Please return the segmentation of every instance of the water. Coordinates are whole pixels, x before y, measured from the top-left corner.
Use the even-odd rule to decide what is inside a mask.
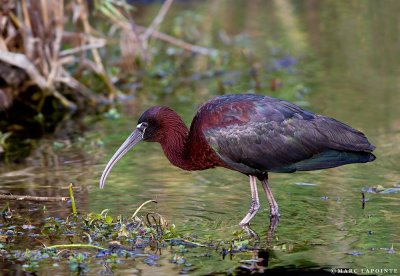
[[[387,189],[400,185],[400,175],[398,167],[400,160],[400,99],[398,95],[400,86],[399,21],[400,2],[396,1],[272,1],[267,3],[260,1],[217,1],[213,2],[176,3],[170,16],[189,9],[203,16],[209,30],[216,26],[223,28],[231,35],[246,34],[251,40],[261,66],[271,63],[271,53],[264,48],[267,43],[283,44],[286,50],[306,63],[304,73],[299,78],[312,90],[304,99],[269,90],[268,78],[261,78],[261,93],[307,102],[309,110],[336,118],[364,132],[376,147],[377,160],[373,163],[350,165],[323,171],[270,175],[270,185],[280,208],[281,219],[274,236],[268,267],[343,267],[356,269],[385,268],[399,268],[400,233],[400,215],[398,210],[400,193],[366,193],[367,200],[362,210],[361,193],[363,188],[381,185]],[[1,193],[68,196],[67,186],[69,182],[74,182],[78,190],[76,195],[80,211],[97,211],[108,208],[115,213],[131,214],[142,202],[153,198],[159,202],[144,209],[162,213],[182,233],[217,239],[230,239],[234,231],[240,230],[238,224],[247,211],[250,203],[249,183],[246,176],[224,169],[217,169],[195,172],[186,172],[170,165],[158,144],[142,142],[116,165],[110,175],[104,190],[98,189],[98,180],[107,161],[133,129],[142,111],[155,104],[169,105],[177,110],[188,125],[201,103],[218,94],[216,78],[178,86],[169,96],[148,98],[143,94],[122,108],[122,117],[117,120],[100,120],[84,136],[84,141],[77,140],[61,149],[55,149],[51,140],[41,141],[41,150],[24,165],[10,165],[1,167],[0,189]],[[240,261],[254,258],[251,252],[240,254],[222,261],[218,252],[210,251],[211,257],[190,258],[196,273],[225,272],[241,265]],[[167,249],[158,262],[162,266],[152,267],[140,262],[122,265],[119,272],[151,274],[158,273],[170,274],[179,272],[182,268],[169,262],[171,254]],[[260,237],[263,248],[268,232],[268,204],[260,188],[261,209],[252,221],[251,227]],[[29,214],[34,222],[40,222],[42,205],[20,203],[13,207],[21,212]],[[71,212],[62,205],[47,204],[47,211],[64,217]],[[235,93],[253,91],[247,83],[234,83],[225,89]],[[141,8],[146,22],[146,14],[154,14],[158,7],[146,6]],[[201,254],[195,248],[186,257]],[[104,147],[98,146],[96,140],[104,141]],[[295,84],[299,83],[298,79],[291,78]],[[235,79],[228,76],[223,81]],[[283,83],[287,88],[293,84]]]

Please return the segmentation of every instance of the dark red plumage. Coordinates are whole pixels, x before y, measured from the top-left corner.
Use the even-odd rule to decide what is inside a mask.
[[[157,106],[149,109],[143,113],[137,124],[144,122],[149,122],[149,126],[146,130],[143,139],[144,141],[155,142],[159,142],[166,156],[172,164],[185,170],[202,170],[225,165],[208,144],[197,125],[193,123],[190,132],[177,113],[170,108]]]
[[[267,172],[293,172],[297,170],[315,170],[335,167],[351,163],[363,163],[373,161],[376,157],[371,153],[375,147],[369,143],[364,134],[332,118],[312,113],[286,101],[264,96],[249,94],[238,94],[217,97],[207,102],[201,106],[193,120],[189,131],[178,114],[174,111],[167,107],[153,107],[144,112],[140,118],[136,129],[116,153],[110,161],[102,175],[100,186],[103,187],[107,176],[113,165],[132,147],[141,140],[160,143],[165,154],[172,164],[186,170],[202,170],[219,166],[235,170],[250,176],[253,201],[252,207],[246,217],[242,220],[241,224],[246,224],[254,215],[259,206],[254,177],[258,177],[262,182],[270,202],[271,215],[278,215],[277,205],[268,186],[267,177]]]

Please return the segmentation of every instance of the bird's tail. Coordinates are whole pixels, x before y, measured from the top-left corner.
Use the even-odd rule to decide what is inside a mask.
[[[365,163],[373,161],[376,159],[375,155],[371,153],[367,152],[343,151],[332,150],[328,150],[313,156],[312,158],[305,160],[299,162],[294,164],[296,170],[301,171],[317,170],[322,169],[331,168],[347,164],[356,163]]]

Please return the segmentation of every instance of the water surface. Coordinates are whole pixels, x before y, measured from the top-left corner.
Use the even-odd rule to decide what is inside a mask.
[[[232,37],[247,36],[260,66],[261,88],[257,90],[247,82],[235,82],[235,77],[228,74],[221,78],[230,85],[226,87],[226,93],[253,92],[274,96],[278,95],[306,105],[309,110],[336,118],[364,132],[376,147],[377,160],[373,163],[350,165],[322,171],[270,175],[270,185],[280,208],[281,220],[274,237],[268,267],[342,267],[362,269],[373,268],[399,268],[400,228],[400,193],[366,193],[367,201],[362,210],[361,193],[363,189],[381,185],[386,188],[400,187],[400,100],[399,93],[400,85],[399,20],[400,1],[388,1],[262,1],[202,1],[188,4],[181,2],[174,4],[171,15],[187,10],[203,16],[207,29],[222,28]],[[98,180],[105,165],[114,152],[134,128],[138,118],[145,109],[156,104],[171,106],[177,110],[188,125],[200,104],[219,93],[217,79],[211,78],[175,87],[173,92],[164,96],[148,97],[142,92],[126,106],[121,107],[121,118],[114,120],[103,119],[94,124],[81,143],[77,140],[60,150],[55,150],[51,140],[41,142],[41,150],[24,165],[10,165],[1,167],[0,191],[4,193],[67,196],[66,188],[69,182],[76,183],[79,208],[83,211],[100,211],[107,208],[116,213],[130,214],[143,202],[149,199],[156,199],[159,203],[145,209],[162,213],[180,232],[205,238],[230,239],[234,231],[240,230],[238,223],[247,211],[251,200],[247,176],[221,168],[204,171],[186,172],[170,165],[158,144],[142,142],[116,165],[110,175],[104,190],[98,189]],[[310,93],[301,98],[271,90],[268,67],[272,62],[271,43],[283,45],[287,54],[296,58],[305,68],[296,80],[282,85],[296,87],[297,83],[306,84]],[[241,265],[240,261],[255,258],[250,251],[222,260],[219,252],[209,251],[210,257],[189,259],[194,267],[194,273],[227,272]],[[160,267],[152,267],[140,262],[122,265],[119,272],[151,274],[158,273],[178,273],[183,268],[169,262],[171,254],[167,251],[159,261]],[[261,238],[261,248],[265,242],[268,229],[268,204],[260,188],[261,209],[252,222],[251,227]],[[40,206],[22,203],[13,207],[31,215],[33,220],[41,218]],[[67,215],[70,211],[59,205],[49,204],[47,211],[59,215]],[[154,14],[158,6],[141,7],[143,14],[142,22],[146,22],[146,14]],[[156,82],[143,89],[149,91],[159,89]],[[98,146],[97,140],[102,140],[105,146]],[[186,256],[197,255],[195,249]],[[67,137],[59,137],[61,141],[68,141]]]

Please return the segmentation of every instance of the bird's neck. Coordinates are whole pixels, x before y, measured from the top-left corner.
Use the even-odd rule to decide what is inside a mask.
[[[189,132],[186,126],[180,117],[173,120],[168,123],[166,128],[164,132],[163,138],[159,141],[166,156],[170,162],[174,165],[183,169],[188,169],[187,151],[185,146],[187,143],[189,135]]]
[[[190,132],[180,117],[174,118],[165,126],[163,138],[159,141],[166,156],[172,164],[185,170],[201,170],[217,166],[216,160],[218,159],[201,134],[199,130],[192,126],[191,131]]]

